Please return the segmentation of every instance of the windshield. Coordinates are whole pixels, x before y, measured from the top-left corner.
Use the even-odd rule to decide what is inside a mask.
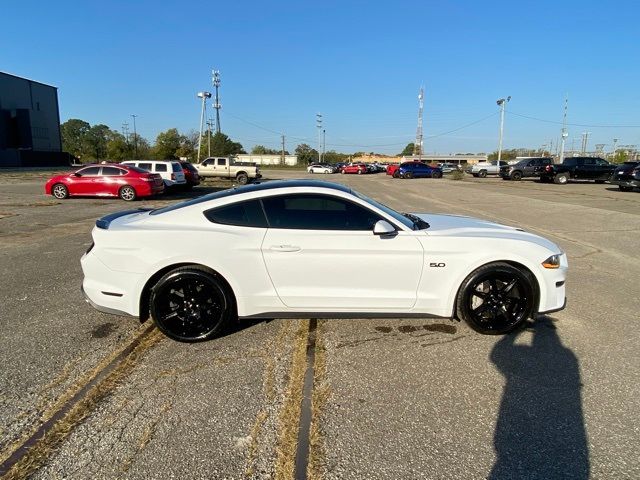
[[[405,214],[402,214],[381,203],[374,200],[356,191],[352,190],[352,193],[357,197],[372,205],[381,210],[408,228],[415,229],[413,230],[421,229],[419,226],[420,224]],[[427,228],[426,226],[421,228]]]

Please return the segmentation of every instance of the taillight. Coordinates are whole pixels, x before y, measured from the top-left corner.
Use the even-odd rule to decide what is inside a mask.
[[[552,170],[552,166],[551,165],[547,165],[545,168],[545,171],[550,172]]]
[[[171,180],[175,180],[175,178],[176,178],[174,173],[172,173],[171,176]]]

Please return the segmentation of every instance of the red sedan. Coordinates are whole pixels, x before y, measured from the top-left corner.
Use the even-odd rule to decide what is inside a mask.
[[[342,166],[341,173],[344,174],[362,174],[367,173],[367,168],[365,164],[350,164],[343,167]]]
[[[148,197],[164,192],[164,184],[161,176],[133,166],[116,164],[108,165],[91,165],[80,169],[73,173],[56,176],[48,180],[45,186],[45,193],[53,195],[56,199],[64,199],[70,196],[95,196],[118,197],[126,201],[132,201],[139,197]]]
[[[396,177],[397,176],[393,174],[399,169],[400,165],[401,164],[389,164],[386,170],[386,174],[389,175]]]

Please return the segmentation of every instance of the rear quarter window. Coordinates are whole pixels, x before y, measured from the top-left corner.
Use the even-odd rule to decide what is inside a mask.
[[[204,216],[211,222],[219,224],[250,227],[266,228],[268,226],[260,200],[251,200],[249,201],[235,203],[211,209],[204,212]]]
[[[166,172],[168,171],[167,166],[166,164],[158,163],[156,164],[155,165],[155,171],[158,172]]]

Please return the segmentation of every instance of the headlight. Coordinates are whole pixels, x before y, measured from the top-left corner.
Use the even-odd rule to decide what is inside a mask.
[[[556,254],[549,257],[549,258],[542,262],[542,266],[545,268],[550,269],[558,269],[560,265],[560,254]]]

